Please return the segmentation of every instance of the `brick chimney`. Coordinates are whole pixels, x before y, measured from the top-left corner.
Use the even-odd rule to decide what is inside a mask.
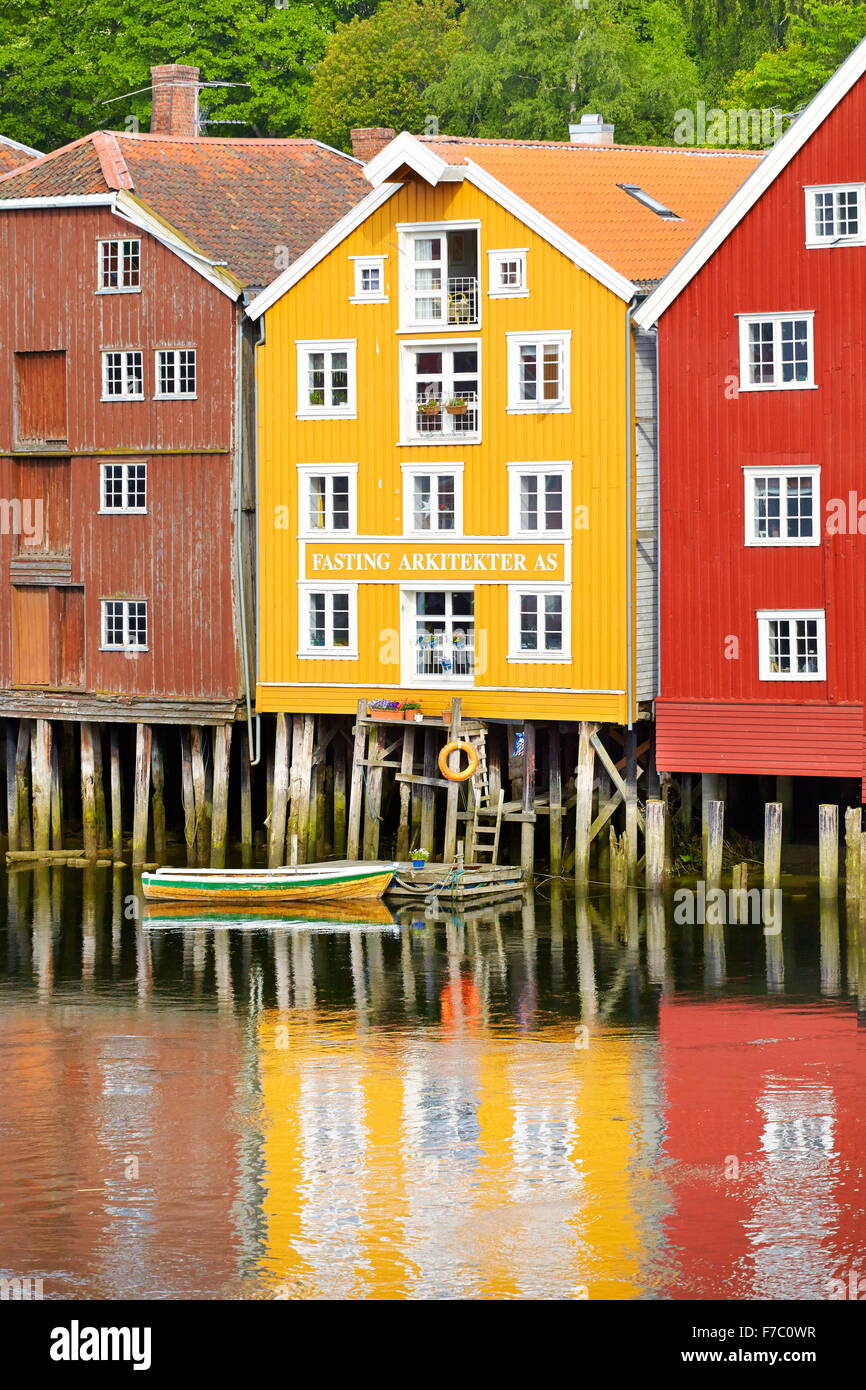
[[[614,141],[614,124],[605,123],[601,115],[587,113],[582,115],[579,123],[569,125],[569,138],[571,143],[592,146],[611,146]]]
[[[150,130],[153,134],[194,137],[199,135],[198,118],[199,68],[180,64],[168,64],[150,67],[152,90],[152,108]]]
[[[375,127],[373,128],[357,128],[350,131],[353,155],[362,162],[366,164],[382,149],[394,139],[396,133],[394,129],[385,127]]]

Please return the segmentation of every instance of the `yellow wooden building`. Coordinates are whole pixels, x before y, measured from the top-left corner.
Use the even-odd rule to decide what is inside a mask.
[[[464,715],[482,719],[588,720],[626,725],[655,694],[655,342],[632,329],[629,306],[664,273],[754,165],[751,156],[616,147],[590,117],[562,144],[397,136],[365,166],[370,195],[251,303],[249,314],[257,321],[259,575],[257,709],[350,714],[360,699],[414,699],[433,715],[459,694]]]

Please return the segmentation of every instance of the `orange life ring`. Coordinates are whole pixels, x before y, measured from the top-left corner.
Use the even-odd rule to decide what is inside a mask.
[[[472,777],[478,766],[479,758],[476,749],[470,744],[461,740],[455,740],[446,744],[439,754],[438,763],[439,768],[444,777],[451,781],[464,782]],[[455,752],[466,752],[468,760],[468,764],[464,771],[453,771],[449,766],[450,755]]]

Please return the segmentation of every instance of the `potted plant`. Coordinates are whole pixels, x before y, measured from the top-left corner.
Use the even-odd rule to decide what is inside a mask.
[[[429,851],[423,848],[418,848],[410,851],[410,861],[413,869],[422,870],[425,866],[430,856]]]
[[[447,400],[445,404],[446,411],[451,415],[464,415],[468,413],[469,404],[467,400],[461,397],[456,396]]]
[[[409,722],[416,721],[421,721],[422,717],[420,702],[415,701],[404,701],[400,707],[405,720]]]
[[[368,702],[367,710],[377,720],[403,720],[403,713],[399,702],[395,700],[376,699]]]
[[[312,389],[309,393],[309,404],[312,406],[320,406],[324,404],[324,391],[320,389]]]
[[[441,409],[441,402],[436,398],[428,398],[418,402],[418,413],[427,416],[435,416],[439,414]]]

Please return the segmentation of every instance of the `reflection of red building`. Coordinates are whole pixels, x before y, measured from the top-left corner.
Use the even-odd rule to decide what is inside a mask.
[[[866,1249],[862,1156],[866,1148],[866,1118],[861,1101],[866,1090],[866,1046],[853,1010],[838,1004],[808,1008],[753,1002],[667,1002],[660,1006],[661,1062],[666,1104],[665,1154],[672,1165],[665,1173],[671,1204],[665,1223],[670,1262],[659,1294],[676,1299],[826,1299],[834,1292],[830,1281],[860,1269]]]

